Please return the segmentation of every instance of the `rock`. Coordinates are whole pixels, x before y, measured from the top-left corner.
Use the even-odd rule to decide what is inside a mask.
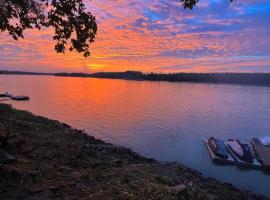
[[[91,148],[91,144],[89,143],[85,143],[84,146],[86,148]]]
[[[191,199],[188,197],[188,193],[191,191],[188,191],[186,185],[182,184],[178,184],[180,185],[174,185],[176,186],[172,187],[172,192],[173,190],[176,194],[179,200],[180,199]]]
[[[62,123],[62,126],[65,128],[71,128],[71,126],[65,123]]]
[[[16,170],[8,166],[4,165],[0,165],[0,187],[11,186],[16,186],[20,185],[23,181],[22,175]]]
[[[190,187],[194,186],[193,185],[193,182],[191,180],[187,185]]]
[[[72,168],[68,166],[61,165],[60,167],[59,165],[59,170],[63,171],[67,171],[68,172],[72,171]]]
[[[29,170],[27,173],[28,175],[32,177],[36,177],[40,175],[40,172],[39,171]]]
[[[4,151],[5,150],[0,149],[0,164],[11,164],[17,161],[17,158],[11,155]]]
[[[117,167],[121,166],[122,162],[120,159],[115,159],[112,161],[113,165],[113,166]]]
[[[43,190],[45,191],[38,192],[31,195],[28,199],[31,200],[50,200],[55,199],[54,197],[54,193],[50,190]]]
[[[177,185],[171,188],[176,192],[179,193],[185,190],[186,190],[186,186],[184,184],[181,184]]]
[[[216,200],[219,199],[215,196],[211,194],[208,194],[207,197],[208,200]]]
[[[29,159],[23,158],[19,158],[17,161],[22,164],[31,164],[31,161]]]

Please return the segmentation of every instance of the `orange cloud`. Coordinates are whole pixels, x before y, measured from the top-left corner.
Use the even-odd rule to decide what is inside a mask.
[[[10,69],[33,71],[73,71],[82,72],[134,70],[170,72],[175,71],[192,72],[235,71],[270,71],[267,67],[270,59],[270,39],[269,28],[264,25],[268,22],[253,16],[254,9],[261,9],[261,16],[269,16],[270,7],[266,0],[261,1],[265,3],[260,7],[252,1],[231,5],[227,3],[212,4],[211,2],[202,3],[193,11],[187,11],[182,9],[178,2],[157,0],[151,1],[136,0],[126,1],[122,0],[114,1],[105,0],[99,1],[94,0],[86,2],[88,9],[97,17],[98,25],[98,34],[96,40],[92,47],[92,54],[90,58],[85,59],[82,55],[75,53],[58,54],[54,52],[53,30],[47,29],[40,31],[35,30],[27,31],[24,39],[15,42],[6,34],[0,34],[0,69]]]

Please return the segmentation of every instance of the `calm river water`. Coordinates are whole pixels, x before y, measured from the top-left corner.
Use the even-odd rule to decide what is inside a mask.
[[[119,80],[41,76],[0,75],[0,92],[7,92],[31,96],[30,102],[20,102],[6,101],[12,103],[16,108],[30,111],[35,114],[62,121],[71,125],[76,128],[83,129],[90,134],[96,137],[112,143],[126,146],[145,156],[165,161],[178,161],[201,172],[206,176],[214,177],[222,181],[231,183],[239,187],[270,196],[270,176],[255,170],[242,170],[234,166],[224,166],[216,165],[211,162],[203,141],[205,137],[213,136],[225,139],[236,138],[247,141],[253,137],[270,135],[270,87],[242,86],[236,85],[201,84]]]

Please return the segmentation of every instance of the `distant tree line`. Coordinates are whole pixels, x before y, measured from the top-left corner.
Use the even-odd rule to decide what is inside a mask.
[[[7,71],[2,70],[4,71],[0,71],[0,75],[3,74],[31,75],[50,75],[68,77],[82,77],[103,78],[116,79],[135,80],[139,80],[158,81],[181,82],[204,83],[213,83],[234,84],[240,84],[261,85],[270,86],[270,73],[167,73],[169,74],[161,73],[145,73],[138,71],[114,72],[101,72],[89,74],[87,73],[44,73],[34,72],[12,71]]]
[[[0,70],[0,75],[3,74],[19,75],[53,75],[53,73],[45,73],[39,72],[41,73],[37,72],[30,72],[18,71],[14,71],[2,70],[1,72]]]
[[[171,73],[167,74],[157,73],[144,73],[137,71],[128,71],[124,72],[102,72],[90,74],[80,73],[58,73],[54,75],[59,76],[83,77],[104,78],[118,79],[135,80],[143,80],[158,81],[181,82],[205,83],[219,83],[238,84],[242,84],[265,85],[270,85],[270,73]]]

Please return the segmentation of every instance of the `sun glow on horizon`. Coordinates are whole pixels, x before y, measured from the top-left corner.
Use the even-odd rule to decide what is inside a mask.
[[[99,1],[85,1],[90,11],[96,16],[98,24],[98,32],[96,40],[91,49],[91,56],[86,59],[80,54],[73,52],[62,54],[55,53],[52,37],[53,30],[47,29],[41,31],[31,30],[27,31],[24,38],[14,42],[6,33],[0,34],[0,70],[5,69],[27,71],[60,72],[74,72],[119,71],[134,70],[146,72],[263,72],[270,72],[270,28],[269,24],[270,10],[270,2],[266,0],[237,1],[231,4],[226,0],[200,2],[193,11],[184,10],[177,1],[169,1],[157,0],[153,1],[133,0],[128,2],[103,0]]]
[[[91,71],[93,70],[94,71],[98,71],[103,69],[106,67],[102,64],[87,64],[87,68],[88,66]]]

